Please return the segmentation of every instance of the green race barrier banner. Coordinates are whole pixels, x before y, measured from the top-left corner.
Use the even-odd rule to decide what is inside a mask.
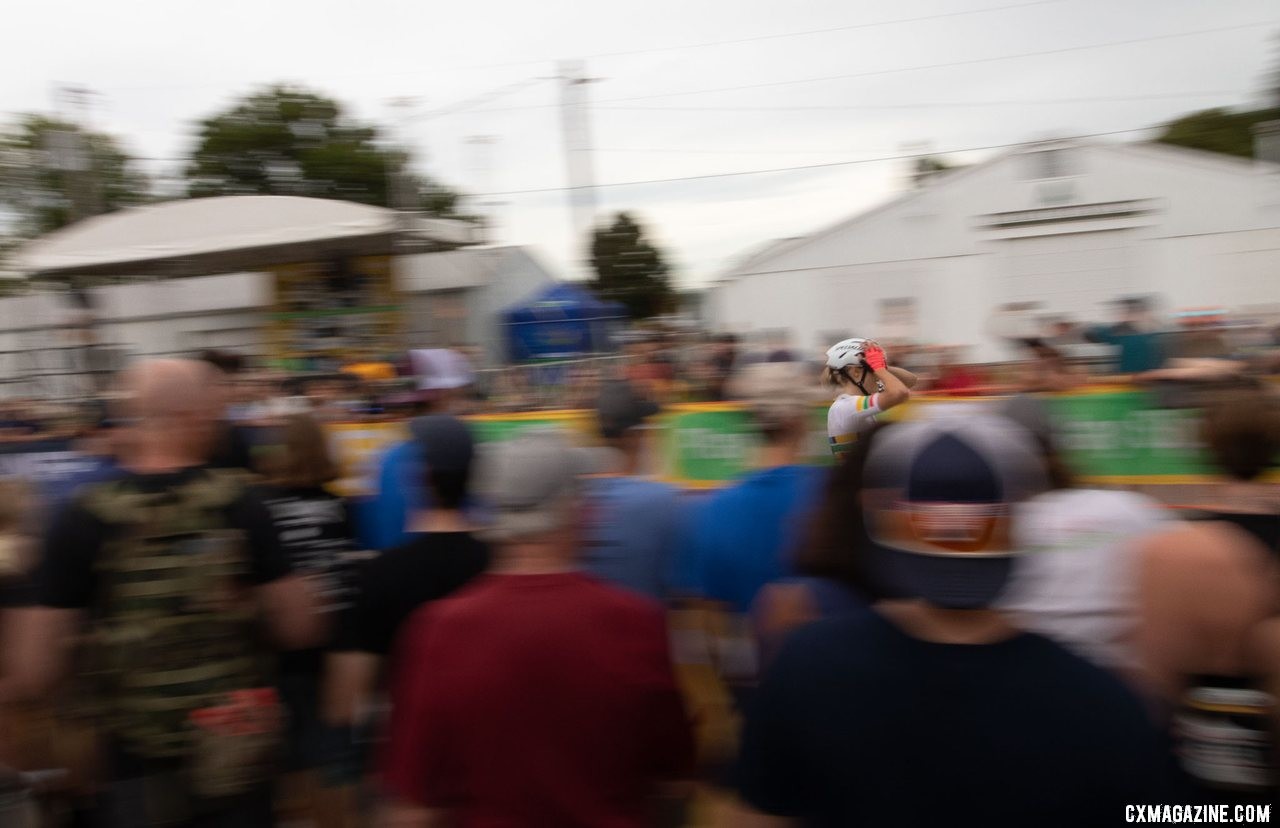
[[[1216,479],[1198,440],[1199,418],[1197,410],[1159,408],[1152,394],[1142,389],[1119,388],[1047,396],[1058,431],[1059,444],[1073,472],[1091,482],[1105,484],[1177,484],[1209,482]],[[746,413],[736,405],[674,405],[663,417],[663,468],[669,480],[693,488],[716,486],[747,470],[757,443]],[[954,399],[922,397],[893,412],[888,419],[928,416],[964,416],[972,407],[990,405],[994,399]],[[832,463],[825,432],[825,407],[815,409],[809,459],[816,463]],[[1280,480],[1280,465],[1269,476]]]
[[[1047,396],[1058,430],[1059,444],[1072,470],[1089,483],[1124,485],[1207,483],[1215,479],[1198,440],[1198,412],[1190,409],[1161,409],[1149,392],[1129,387]],[[719,487],[751,468],[760,442],[743,407],[733,404],[682,404],[668,407],[657,420],[656,466],[661,476],[678,485],[694,489]],[[352,493],[368,490],[375,455],[407,434],[402,423],[330,426],[343,467],[349,470]],[[593,411],[549,411],[501,415],[479,415],[468,418],[480,442],[507,439],[529,427],[559,426],[581,434],[584,440],[595,440]],[[993,403],[992,398],[964,400],[922,397],[893,412],[890,419],[926,416],[967,416],[975,408]],[[826,436],[826,406],[814,408],[812,437],[807,453],[809,463],[832,464]],[[1280,468],[1274,468],[1269,477],[1280,481]]]
[[[690,404],[670,407],[662,416],[660,439],[662,467],[668,480],[690,488],[704,488],[717,486],[743,473],[749,468],[759,446],[759,440],[748,415],[740,406],[728,404]],[[826,434],[826,408],[814,408],[812,437],[808,452],[809,461],[816,464],[829,464],[833,462]]]
[[[1125,390],[1081,395],[1059,395],[1049,399],[1055,419],[1063,452],[1072,468],[1084,477],[1121,482],[1198,482],[1198,478],[1213,474],[1199,441],[1199,416],[1195,409],[1158,409],[1148,391]]]
[[[528,428],[553,426],[565,428],[589,435],[595,427],[594,412],[574,410],[536,412],[505,415],[478,415],[466,418],[472,427],[475,439],[480,442],[485,442],[508,439]]]

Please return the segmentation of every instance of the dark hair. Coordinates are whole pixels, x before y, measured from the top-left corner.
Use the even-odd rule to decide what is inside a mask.
[[[790,435],[791,430],[784,425],[773,423],[759,425],[758,429],[763,443],[767,446],[773,446],[777,445]]]
[[[860,434],[852,450],[828,474],[820,503],[812,514],[794,560],[795,569],[799,574],[828,579],[852,588],[871,600],[884,597],[882,590],[878,589],[869,573],[866,560],[867,547],[870,542],[860,501],[867,458],[877,434],[890,425],[880,425]]]
[[[456,511],[464,506],[469,491],[470,469],[462,470],[438,470],[428,469],[426,476],[426,483],[431,495],[433,507],[445,510]]]
[[[1274,399],[1263,389],[1233,391],[1219,397],[1206,407],[1201,425],[1201,434],[1215,465],[1232,477],[1241,481],[1253,481],[1269,468],[1280,447],[1280,419]]]
[[[1041,452],[1045,465],[1047,479],[1050,489],[1055,490],[1074,488],[1075,483],[1075,476],[1071,467],[1057,448],[1053,441],[1044,439],[1041,435],[1032,435]]]
[[[226,375],[234,375],[243,371],[245,367],[245,357],[235,352],[212,349],[201,352],[199,359],[204,362],[216,368]]]
[[[309,488],[320,486],[339,478],[339,471],[329,452],[327,435],[317,419],[307,413],[287,417],[283,430],[278,472],[275,482],[280,486]]]
[[[1075,477],[1071,467],[1059,449],[1052,416],[1043,398],[1033,394],[1019,394],[1006,399],[996,412],[1022,427],[1035,444],[1036,449],[1044,464],[1049,488],[1055,490],[1072,488],[1075,483]]]

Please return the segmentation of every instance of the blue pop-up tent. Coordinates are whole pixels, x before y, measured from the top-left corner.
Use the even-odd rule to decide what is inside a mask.
[[[584,287],[567,283],[557,283],[543,290],[524,302],[504,312],[502,316],[511,357],[515,361],[523,361],[566,358],[609,350],[609,327],[626,319],[626,309],[620,304],[600,300]]]

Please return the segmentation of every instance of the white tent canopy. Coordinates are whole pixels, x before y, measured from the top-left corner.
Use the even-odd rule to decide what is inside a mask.
[[[391,253],[397,239],[433,246],[451,247],[474,241],[472,226],[460,221],[425,220],[380,207],[336,200],[286,196],[228,196],[174,201],[127,209],[88,219],[29,242],[15,254],[10,265],[19,273],[33,277],[78,275],[145,276],[179,276],[211,273],[339,255]]]

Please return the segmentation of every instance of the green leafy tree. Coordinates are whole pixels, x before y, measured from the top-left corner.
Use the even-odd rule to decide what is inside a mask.
[[[73,124],[33,113],[22,117],[7,129],[0,130],[0,213],[5,214],[6,233],[15,238],[29,238],[58,229],[78,219],[145,202],[149,196],[149,182],[114,138],[106,134],[85,131]]]
[[[1251,158],[1254,151],[1254,126],[1265,121],[1280,119],[1280,108],[1234,112],[1223,108],[1217,108],[1192,113],[1181,117],[1167,124],[1156,140],[1160,142],[1197,149]]]
[[[670,269],[661,252],[647,239],[641,226],[624,211],[618,214],[611,225],[594,230],[591,248],[591,263],[596,276],[593,286],[596,293],[604,299],[623,303],[632,318],[643,319],[669,311],[675,299],[669,277]]]
[[[1262,122],[1280,120],[1280,34],[1273,35],[1273,41],[1277,46],[1270,66],[1263,77],[1262,91],[1263,107],[1251,110],[1209,109],[1187,114],[1165,125],[1157,141],[1192,148],[1244,157],[1253,157],[1255,150],[1255,127]]]
[[[248,96],[200,124],[195,150],[185,174],[191,197],[243,194],[277,194],[339,199],[383,206],[411,207],[431,215],[456,217],[458,194],[421,176],[397,175],[406,159],[403,154],[380,144],[378,129],[349,119],[337,101],[305,89],[279,85]]]

